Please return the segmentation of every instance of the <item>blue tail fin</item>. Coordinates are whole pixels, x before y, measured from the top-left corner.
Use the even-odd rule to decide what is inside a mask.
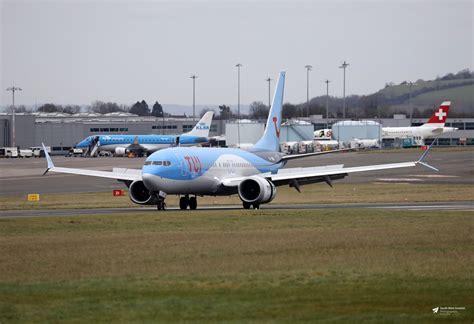
[[[281,118],[281,114],[283,102],[284,87],[285,81],[285,71],[280,72],[274,94],[272,105],[270,109],[268,118],[266,123],[266,127],[263,135],[257,143],[253,147],[254,150],[279,151],[280,136]]]

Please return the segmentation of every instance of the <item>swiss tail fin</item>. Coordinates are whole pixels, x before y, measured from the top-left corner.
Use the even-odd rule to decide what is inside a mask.
[[[208,137],[213,117],[214,112],[212,111],[207,111],[203,116],[190,132],[186,133],[186,135],[202,137]]]
[[[266,124],[266,127],[263,135],[257,143],[253,146],[252,150],[260,150],[275,151],[279,151],[280,136],[281,120],[281,116],[283,100],[285,79],[285,72],[281,71],[278,79],[274,94],[272,103]]]
[[[450,101],[445,101],[437,108],[426,124],[422,125],[425,127],[444,127],[448,114],[448,113],[451,103]]]

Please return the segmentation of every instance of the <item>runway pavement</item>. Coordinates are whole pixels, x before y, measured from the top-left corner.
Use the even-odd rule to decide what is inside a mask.
[[[96,192],[123,188],[123,184],[114,180],[61,174],[48,174],[43,177],[42,175],[46,168],[45,158],[31,159],[0,159],[0,195],[4,196],[13,195],[24,195],[30,193],[39,193]],[[428,162],[440,169],[439,173],[420,167],[353,174],[342,180],[338,180],[339,183],[360,183],[375,182],[398,183],[402,182],[419,183],[459,183],[474,184],[474,148],[462,151],[447,151],[434,147],[428,158]],[[423,151],[411,151],[397,150],[389,153],[369,152],[339,153],[290,161],[286,167],[303,167],[342,164],[346,166],[354,166],[400,162],[417,160]],[[98,170],[110,170],[114,167],[120,167],[141,169],[145,158],[103,158],[53,157],[56,166],[93,169]]]
[[[470,211],[474,211],[474,202],[456,202],[428,203],[424,202],[422,203],[417,203],[397,204],[393,203],[349,204],[305,204],[293,205],[271,204],[261,206],[262,210],[287,209],[296,210],[300,209],[304,210],[311,209],[355,209],[353,208],[375,209],[410,210],[419,211],[423,210]],[[85,215],[119,214],[142,213],[156,213],[158,215],[164,211],[157,211],[156,207],[139,207],[135,208],[105,208],[83,209],[55,209],[33,210],[20,210],[0,211],[0,219],[28,217],[70,216]],[[242,209],[242,205],[229,205],[217,206],[199,206],[197,211],[222,210],[220,211]],[[168,208],[165,212],[172,212],[181,211],[178,207]],[[196,211],[187,210],[191,213]]]

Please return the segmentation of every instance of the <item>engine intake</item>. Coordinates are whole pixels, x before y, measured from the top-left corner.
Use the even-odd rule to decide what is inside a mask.
[[[131,200],[135,203],[141,205],[153,205],[157,204],[158,200],[156,196],[147,189],[142,180],[139,181],[135,181],[130,184],[129,189],[129,195]]]
[[[238,187],[238,193],[242,201],[253,204],[254,203],[260,204],[261,203],[267,203],[273,200],[276,194],[276,189],[275,185],[271,182],[261,177],[252,177],[241,182]]]

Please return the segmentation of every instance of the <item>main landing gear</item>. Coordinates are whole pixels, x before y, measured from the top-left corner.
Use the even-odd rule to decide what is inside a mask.
[[[183,196],[180,198],[179,205],[181,210],[186,210],[188,207],[188,205],[190,209],[193,210],[197,209],[197,200],[196,196],[192,197],[189,197],[189,195],[185,195],[187,196]]]
[[[253,209],[260,209],[260,205],[261,204],[257,203],[252,204],[247,202],[243,202],[243,208],[246,209],[250,209],[253,205]]]

